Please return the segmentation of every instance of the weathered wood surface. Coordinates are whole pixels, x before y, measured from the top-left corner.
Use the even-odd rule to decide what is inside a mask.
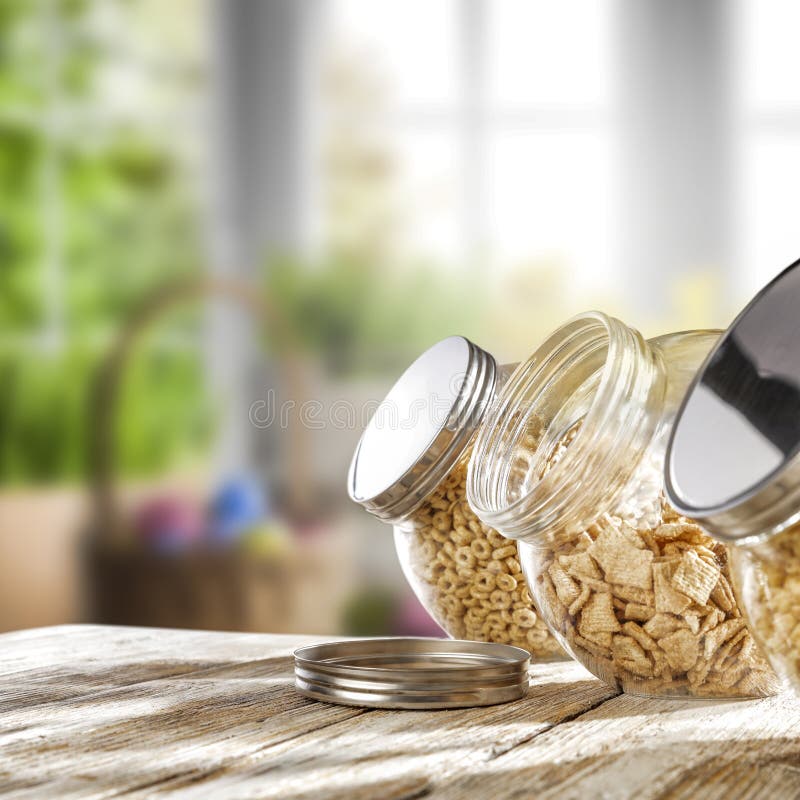
[[[527,698],[511,704],[481,709],[426,712],[393,712],[332,706],[304,699],[294,692],[291,651],[312,637],[79,626],[65,626],[0,635],[0,794],[5,797],[34,798],[341,798],[395,800],[418,798],[771,798],[800,797],[800,702],[788,695],[759,701],[656,700],[617,695],[574,663],[536,666]]]

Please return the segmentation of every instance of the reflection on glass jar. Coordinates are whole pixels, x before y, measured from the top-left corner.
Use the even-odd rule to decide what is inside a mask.
[[[469,501],[484,522],[519,542],[520,560],[535,602],[562,645],[597,676],[627,692],[661,696],[757,696],[772,693],[780,685],[754,643],[733,592],[727,547],[712,540],[697,524],[675,512],[663,498],[663,468],[667,439],[679,403],[695,371],[719,335],[715,332],[687,332],[645,341],[638,332],[600,313],[579,316],[554,333],[529,360],[520,366],[503,387],[477,438],[468,481]]]
[[[394,539],[404,573],[417,596],[436,622],[452,637],[516,645],[528,650],[535,659],[548,660],[566,657],[536,609],[524,579],[517,555],[517,545],[479,520],[466,498],[466,475],[474,438],[501,384],[511,370],[498,367],[492,356],[461,337],[450,337],[425,352],[396,383],[370,421],[355,452],[349,478],[350,497],[394,528]]]

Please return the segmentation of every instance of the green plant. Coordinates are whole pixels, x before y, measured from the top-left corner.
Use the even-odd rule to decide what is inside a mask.
[[[109,109],[107,74],[117,69],[160,92],[167,83],[176,98],[192,94],[199,72],[190,68],[165,75],[151,64],[132,63],[135,47],[120,49],[113,39],[124,31],[126,43],[143,36],[151,53],[157,43],[176,60],[158,20],[146,19],[147,13],[169,17],[172,9],[147,9],[137,0],[109,0],[102,4],[103,25],[96,18],[99,4],[78,0],[36,4],[23,0],[0,2],[0,382],[0,484],[78,479],[85,474],[89,391],[98,362],[143,294],[169,278],[196,272],[201,264],[196,204],[177,151],[183,144],[178,133],[147,121],[148,108],[137,106],[134,118]],[[183,318],[159,329],[133,356],[119,399],[117,435],[118,469],[125,475],[150,474],[197,453],[207,442],[210,426],[195,323]],[[104,23],[116,15],[116,33]]]
[[[470,284],[454,282],[441,273],[421,265],[393,273],[383,272],[360,260],[331,257],[315,263],[308,263],[285,257],[269,259],[264,272],[265,292],[272,303],[280,308],[293,336],[308,352],[321,359],[334,374],[351,374],[361,372],[395,372],[435,340],[457,332],[479,338],[484,319],[478,297]]]

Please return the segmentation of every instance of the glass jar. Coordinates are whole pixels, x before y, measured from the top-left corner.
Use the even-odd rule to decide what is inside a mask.
[[[516,545],[479,520],[466,500],[466,477],[473,439],[510,368],[499,368],[491,355],[462,337],[451,337],[430,348],[403,374],[373,415],[355,451],[348,481],[349,496],[377,517],[393,526],[395,546],[406,578],[428,612],[450,637],[511,644],[527,649],[533,657],[542,660],[566,657],[537,611],[523,577]]]
[[[734,577],[750,626],[775,670],[800,695],[800,526],[794,525],[783,531],[752,543],[731,546]]]
[[[673,420],[688,385],[720,333],[711,331],[676,333],[645,341],[637,331],[601,313],[588,313],[575,318],[556,331],[506,382],[478,433],[468,475],[468,500],[483,522],[518,542],[520,561],[535,603],[563,647],[598,677],[626,692],[656,696],[762,696],[776,691],[779,683],[753,641],[733,594],[728,551],[691,520],[677,513],[665,500],[663,470],[667,441]]]
[[[797,307],[800,302],[800,260],[779,274],[753,298],[717,343],[688,389],[672,430],[665,465],[666,490],[674,505],[700,522],[712,534],[731,548],[734,582],[751,629],[778,674],[800,693],[800,367]]]

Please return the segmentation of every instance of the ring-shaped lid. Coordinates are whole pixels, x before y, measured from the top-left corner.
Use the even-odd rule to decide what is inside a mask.
[[[337,704],[385,708],[434,709],[492,705],[519,699],[527,693],[528,684],[529,652],[514,646],[482,642],[425,638],[375,638],[371,639],[332,642],[304,647],[295,651],[295,684],[298,691],[311,698]]]
[[[672,430],[665,462],[665,485],[670,502],[682,513],[694,518],[722,539],[737,540],[768,535],[796,522],[800,514],[800,260],[783,271],[748,304],[717,343],[698,372],[683,401]]]
[[[497,376],[496,362],[491,355],[462,336],[453,336],[439,342],[423,353],[402,375],[376,410],[357,446],[349,469],[348,490],[350,497],[378,517],[387,520],[397,520],[410,513],[428,496],[453,468],[469,443],[494,395]]]

